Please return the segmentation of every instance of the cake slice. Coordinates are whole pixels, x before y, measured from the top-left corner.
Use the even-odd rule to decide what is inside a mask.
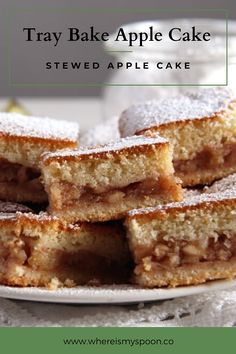
[[[154,208],[148,208],[129,212],[125,222],[131,251],[136,265],[133,278],[134,282],[144,287],[174,287],[184,285],[193,285],[216,279],[230,279],[236,276],[236,189],[231,189],[224,192],[205,194],[186,199],[184,202],[172,203]]]
[[[214,181],[230,174],[236,172],[236,96],[227,88],[212,88],[199,90],[197,93],[187,93],[176,97],[150,101],[145,103],[138,104],[130,108],[123,113],[120,118],[119,123],[120,132],[122,137],[134,135],[153,135],[158,134],[169,140],[173,147],[173,161],[176,174],[183,182],[183,186],[193,186],[201,184],[210,184]]]
[[[52,288],[63,286],[71,286],[87,284],[94,285],[127,282],[129,277],[130,265],[129,253],[122,225],[117,222],[104,224],[79,224],[66,226],[57,219],[44,213],[38,215],[31,213],[22,206],[0,204],[0,283],[12,286],[40,286]]]
[[[49,197],[49,207],[50,213],[64,219],[68,222],[84,221],[97,222],[123,218],[128,210],[145,206],[151,206],[161,203],[178,200],[182,198],[181,186],[176,183],[172,162],[172,158],[168,143],[165,139],[144,137],[139,136],[121,140],[115,143],[93,149],[82,149],[75,151],[58,152],[45,154],[42,159],[42,173],[45,187]]]
[[[75,123],[44,118],[40,118],[11,113],[0,113],[0,199],[5,201],[42,203],[47,201],[47,196],[40,181],[39,157],[43,152],[59,150],[67,148],[73,148],[77,147],[78,131],[78,125]]]

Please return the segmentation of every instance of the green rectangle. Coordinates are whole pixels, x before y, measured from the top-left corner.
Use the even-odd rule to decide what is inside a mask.
[[[52,353],[63,354],[72,353],[112,354],[147,353],[200,354],[223,354],[221,353],[232,354],[235,352],[235,342],[236,328],[2,328],[0,331],[1,353],[13,354],[33,354]]]

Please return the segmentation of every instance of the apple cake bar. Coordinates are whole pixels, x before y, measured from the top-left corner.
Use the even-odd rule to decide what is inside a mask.
[[[101,147],[51,153],[43,154],[41,166],[44,185],[49,197],[49,210],[51,214],[64,219],[68,222],[85,221],[95,222],[119,219],[123,217],[128,210],[146,206],[153,206],[159,203],[182,200],[182,188],[176,181],[172,162],[172,155],[168,143],[165,139],[157,137],[153,138],[140,136],[136,136],[118,141]]]
[[[224,192],[200,195],[189,198],[182,202],[172,203],[154,208],[146,208],[129,212],[125,221],[131,253],[134,259],[135,267],[133,281],[144,287],[174,287],[178,286],[203,283],[209,280],[232,278],[236,276],[236,189],[229,189]]]
[[[119,121],[119,128],[122,137],[137,135],[153,135],[158,134],[169,140],[173,147],[173,161],[176,174],[183,182],[183,186],[193,186],[201,184],[210,184],[214,181],[230,174],[236,172],[236,96],[227,88],[211,88],[199,90],[197,93],[187,93],[176,97],[150,101],[136,105],[123,112]]]
[[[46,151],[53,151],[68,148],[73,148],[77,147],[78,131],[78,125],[75,123],[44,118],[33,117],[12,113],[0,113],[0,199],[5,201],[42,203],[47,201],[47,196],[40,181],[39,156]]]
[[[0,283],[13,286],[43,286],[51,288],[62,286],[71,286],[87,284],[94,285],[126,282],[129,277],[130,265],[129,253],[122,225],[117,222],[102,224],[79,224],[66,226],[56,218],[44,213],[36,214],[30,213],[28,209],[22,206],[1,203],[0,222]]]

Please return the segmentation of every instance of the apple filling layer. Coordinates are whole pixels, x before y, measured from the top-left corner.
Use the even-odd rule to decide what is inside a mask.
[[[166,201],[179,200],[180,188],[176,183],[174,176],[164,176],[166,177],[161,177],[157,180],[151,178],[143,181],[132,183],[122,188],[117,188],[109,189],[101,193],[96,192],[91,188],[77,186],[66,182],[55,183],[50,186],[51,203],[54,210],[61,210],[65,207],[75,207],[75,202],[79,205],[91,205],[91,203],[97,203],[109,206],[110,205],[115,205],[119,206],[119,203],[125,202],[125,200],[131,200],[133,201],[142,200],[148,197],[156,198],[158,200]]]
[[[42,203],[47,201],[47,196],[42,185],[40,181],[40,177],[41,175],[39,171],[33,168],[27,167],[16,163],[12,163],[4,159],[0,159],[0,199],[2,200],[20,202],[31,202]]]
[[[79,284],[85,284],[89,283],[95,285],[101,283],[118,283],[127,281],[129,274],[129,267],[127,263],[118,261],[118,259],[107,257],[98,250],[98,252],[84,248],[76,249],[75,252],[60,248],[47,247],[46,245],[39,246],[37,238],[23,237],[20,239],[0,243],[0,278],[1,282],[12,285],[21,285],[25,286],[30,285],[41,285],[50,284],[51,280],[55,277],[62,283],[66,282],[69,286]]]
[[[184,182],[188,175],[195,175],[199,173],[200,175],[206,172],[214,173],[214,169],[218,174],[218,170],[222,170],[222,174],[226,168],[226,170],[236,168],[236,144],[232,143],[231,144],[227,143],[219,147],[211,147],[207,146],[192,159],[190,160],[178,160],[174,161],[174,166],[177,176],[179,176]],[[204,183],[206,182],[199,179],[199,183]]]
[[[190,265],[195,265],[206,262],[228,261],[236,256],[236,235],[222,234],[211,237],[205,238],[200,241],[194,240],[195,241],[177,240],[165,241],[163,240],[159,241],[153,249],[141,247],[136,249],[136,260],[139,264],[136,268],[136,274],[138,274],[144,270],[148,272],[152,270],[152,263],[159,267],[159,271],[164,270],[169,270],[173,272],[179,267],[182,267]]]

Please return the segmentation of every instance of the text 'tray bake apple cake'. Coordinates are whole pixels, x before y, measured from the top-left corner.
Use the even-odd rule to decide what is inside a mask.
[[[210,184],[215,180],[236,172],[236,99],[234,94],[227,88],[200,89],[197,93],[187,93],[176,97],[150,101],[136,105],[123,112],[120,118],[119,126],[122,137],[141,134],[152,135],[157,133],[170,141],[174,149],[173,159],[176,175],[181,178],[183,182],[183,186],[192,186],[200,184]]]
[[[68,148],[74,148],[77,146],[78,132],[78,125],[75,123],[64,121],[55,120],[47,118],[39,118],[12,113],[0,113],[0,199],[5,201],[43,203],[48,199],[40,180],[40,172],[38,164],[40,155],[46,151],[53,151]]]
[[[5,285],[22,286],[44,286],[48,287],[69,286],[88,284],[94,285],[126,282],[129,277],[130,263],[128,247],[125,238],[123,227],[117,222],[102,224],[79,224],[66,226],[56,218],[43,213],[37,215],[29,212],[27,208],[15,204],[1,203],[0,222],[0,283]]]
[[[236,276],[236,189],[223,192],[195,196],[183,202],[172,203],[154,208],[147,208],[129,212],[126,220],[126,224],[131,252],[136,266],[134,272],[134,282],[144,287],[171,287],[203,283],[209,280],[217,279],[232,278]]]
[[[145,206],[153,206],[159,203],[179,200],[183,197],[181,187],[176,183],[168,141],[162,138],[152,138],[139,136],[121,140],[115,143],[93,149],[82,149],[75,151],[65,151],[45,154],[42,159],[42,175],[49,198],[50,213],[71,222],[80,221],[103,221],[122,218],[128,210]]]

